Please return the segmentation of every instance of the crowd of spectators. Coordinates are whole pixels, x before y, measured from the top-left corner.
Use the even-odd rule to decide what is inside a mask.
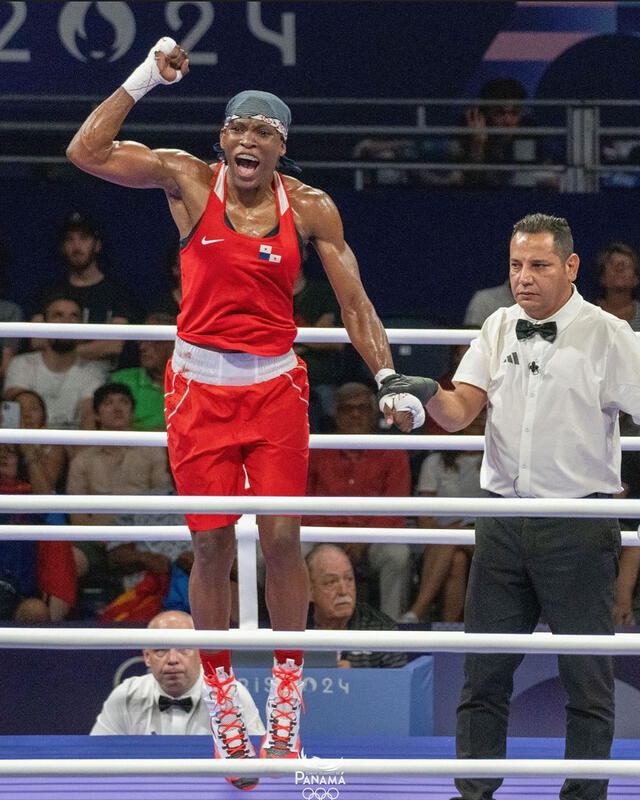
[[[376,528],[473,528],[473,518],[405,518],[394,514],[393,498],[413,496],[478,497],[484,494],[479,485],[479,452],[345,449],[311,450],[308,495],[388,497],[389,517],[327,515],[304,517],[303,525],[370,528],[370,542],[306,548],[311,582],[310,624],[319,627],[363,627],[462,621],[471,545],[413,545],[375,541]],[[87,618],[104,622],[147,622],[165,609],[189,613],[188,578],[193,559],[190,540],[138,541],[134,537],[105,542],[81,535],[72,542],[0,542],[0,618],[22,624]],[[163,381],[172,341],[141,341],[134,345],[115,340],[91,341],[81,337],[2,341],[3,425],[9,427],[71,429],[97,429],[111,432],[164,430]],[[175,495],[165,448],[114,444],[84,446],[30,444],[0,445],[0,492],[13,494],[144,495]],[[170,247],[165,262],[172,286],[158,309],[140,310],[128,289],[114,282],[100,267],[101,239],[97,225],[77,211],[64,221],[59,248],[67,266],[67,280],[47,288],[33,320],[79,324],[86,322],[142,322],[152,325],[174,325],[181,297],[178,247]],[[373,391],[350,366],[347,344],[303,343],[295,347],[308,366],[312,398],[310,415],[311,431],[347,434],[391,433],[385,428]],[[595,302],[640,331],[639,300],[640,260],[630,243],[616,241],[603,248],[595,265],[599,288]],[[48,515],[30,513],[26,502],[24,513],[3,513],[3,523],[70,523],[88,534],[95,525],[127,526],[185,524],[177,515],[76,513]],[[341,327],[340,311],[330,285],[301,272],[294,292],[294,314],[299,327]],[[616,623],[629,625],[640,618],[640,548],[624,548],[616,594]],[[477,329],[495,309],[513,303],[508,284],[479,288],[468,303],[463,325]],[[623,496],[640,497],[640,464],[636,452],[623,453]],[[449,369],[438,378],[443,388],[451,388],[451,377],[467,345],[452,346]],[[0,318],[9,322],[26,317],[18,305],[0,300]],[[640,432],[630,419],[621,419],[623,433],[636,435]],[[428,419],[421,433],[443,434],[433,420]],[[237,583],[233,584],[232,618],[238,619]],[[463,433],[483,433],[483,417]]]

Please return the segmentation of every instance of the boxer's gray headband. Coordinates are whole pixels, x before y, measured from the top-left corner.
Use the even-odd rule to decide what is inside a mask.
[[[271,93],[255,90],[248,90],[235,95],[228,103],[225,110],[224,128],[233,120],[240,118],[258,119],[272,125],[285,141],[287,139],[288,129],[291,123],[291,112],[288,106],[279,98]]]

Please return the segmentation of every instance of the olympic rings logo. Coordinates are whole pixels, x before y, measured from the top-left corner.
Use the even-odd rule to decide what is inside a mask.
[[[306,787],[302,791],[302,796],[304,800],[337,800],[339,797],[339,790],[335,787],[328,787],[330,788],[320,787],[314,788]]]

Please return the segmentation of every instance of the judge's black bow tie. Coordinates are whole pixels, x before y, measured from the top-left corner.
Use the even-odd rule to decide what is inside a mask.
[[[160,712],[164,712],[172,706],[182,707],[187,713],[193,708],[193,701],[191,697],[188,697],[180,699],[176,699],[161,695],[160,694],[158,701]]]
[[[538,324],[532,323],[524,319],[518,319],[516,325],[516,335],[518,340],[526,339],[532,337],[537,333],[541,335],[543,339],[553,343],[557,335],[557,326],[555,321]]]

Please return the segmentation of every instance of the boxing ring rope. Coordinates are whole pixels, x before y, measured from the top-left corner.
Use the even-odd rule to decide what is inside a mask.
[[[190,775],[281,776],[292,773],[335,775],[343,774],[380,776],[397,775],[416,775],[470,777],[586,778],[601,779],[621,777],[634,778],[640,776],[640,760],[609,761],[605,760],[517,759],[502,760],[498,759],[326,759],[315,757],[303,759],[234,759],[232,770],[225,759],[14,759],[0,760],[0,774],[10,776],[78,776],[101,775],[133,776],[156,775]]]
[[[379,498],[367,497],[331,497],[203,496],[193,495],[171,496],[143,495],[27,495],[0,494],[0,511],[24,511],[27,502],[29,511],[37,513],[61,512],[76,513],[232,514],[305,515],[322,515],[413,516],[458,516],[481,517],[486,516],[515,517],[640,518],[640,499],[622,499],[472,498],[408,497]]]
[[[380,434],[310,434],[310,449],[374,449],[397,450],[433,450],[480,451],[484,450],[484,438],[478,435]],[[36,429],[0,428],[0,443],[55,444],[76,446],[83,445],[109,445],[161,447],[167,444],[166,432],[81,430],[73,429]],[[624,452],[640,450],[640,436],[621,436],[621,448]]]
[[[532,634],[469,634],[454,632],[384,631],[384,643],[377,631],[274,631],[257,628],[257,618],[247,611],[241,594],[241,628],[228,631],[206,631],[147,629],[0,628],[0,646],[9,648],[138,649],[142,647],[206,647],[212,649],[301,649],[312,650],[363,649],[392,651],[553,653],[637,655],[640,650],[640,634],[618,634],[611,636]],[[604,500],[456,498],[322,498],[103,496],[33,495],[28,498],[29,512],[159,513],[243,513],[237,528],[239,573],[241,584],[249,577],[255,587],[257,529],[254,514],[346,514],[421,516],[524,516],[628,518],[640,517],[640,500]],[[429,759],[314,759],[261,760],[235,760],[231,768],[223,759],[0,759],[0,774],[9,776],[32,775],[50,776],[183,774],[198,775],[281,775],[290,773],[384,775],[431,775],[469,777],[509,777],[600,778],[640,776],[640,761],[532,759],[487,760]],[[186,526],[96,526],[91,532],[74,526],[0,525],[0,539],[45,538],[124,541],[190,539]],[[127,340],[165,340],[174,338],[175,328],[171,326],[37,323],[0,323],[0,337],[85,338]],[[358,436],[312,435],[311,448],[443,450],[483,450],[483,436]],[[420,543],[474,543],[473,530],[333,528],[316,526],[302,528],[302,541],[387,541]],[[165,446],[166,433],[0,429],[0,442],[51,444],[105,444]],[[465,344],[477,335],[476,331],[387,329],[388,341],[399,344]],[[344,329],[300,328],[297,342],[349,342]],[[25,495],[0,495],[0,511],[25,511]],[[640,437],[623,437],[622,450],[640,450]],[[624,532],[624,544],[640,545],[636,532]]]
[[[108,628],[78,628],[8,627],[0,629],[0,648],[98,650],[102,649],[181,648],[252,650],[291,649],[312,651],[361,650],[400,652],[437,652],[464,653],[470,650],[480,653],[555,653],[615,655],[638,655],[640,651],[640,633],[621,633],[610,635],[574,635],[539,632],[524,634],[465,633],[456,631],[388,630],[327,630],[275,631],[263,628],[256,630],[241,629],[223,630]]]
[[[176,333],[176,327],[167,325],[137,324],[59,323],[36,322],[0,322],[0,337],[17,337],[124,340],[174,340]],[[478,331],[473,330],[388,328],[386,331],[389,342],[393,344],[466,344],[477,336]],[[295,342],[312,343],[351,343],[345,328],[299,327]]]
[[[0,526],[0,540],[12,541],[27,540],[72,541],[119,541],[123,542],[140,541],[192,541],[187,525],[99,525],[84,527],[73,525],[49,525],[9,524]],[[328,526],[303,526],[301,528],[301,542],[360,543],[394,543],[399,542],[418,545],[435,544],[450,544],[471,545],[475,544],[475,532],[471,529],[411,528],[380,528]],[[636,531],[622,531],[622,542],[623,546],[640,546],[640,533]]]
[[[243,515],[236,525],[240,628],[258,629],[257,559],[256,546],[257,537],[256,514],[316,515],[334,515],[337,508],[342,515],[356,514],[374,516],[496,516],[632,518],[640,518],[640,500],[588,499],[462,498],[438,498],[304,497],[273,497],[251,496],[240,497],[119,495],[97,496],[73,495],[29,495],[28,504],[30,512],[93,513],[164,513],[174,514],[195,513],[239,513]],[[25,495],[0,495],[0,511],[25,511]],[[408,529],[398,528],[394,541],[401,542]],[[335,540],[345,541],[346,531],[334,532]]]

